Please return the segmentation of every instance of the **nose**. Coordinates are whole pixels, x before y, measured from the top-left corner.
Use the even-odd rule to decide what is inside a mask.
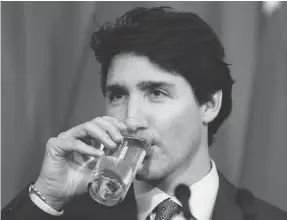
[[[130,98],[127,104],[126,108],[125,123],[129,131],[135,133],[140,130],[144,130],[148,128],[149,127],[149,123],[146,120],[146,113],[144,110],[145,106],[144,105],[144,101],[137,97],[132,97],[134,98]]]
[[[143,130],[148,128],[149,126],[147,122],[141,118],[127,117],[125,121],[125,123],[127,127],[128,131],[135,133],[140,130]]]

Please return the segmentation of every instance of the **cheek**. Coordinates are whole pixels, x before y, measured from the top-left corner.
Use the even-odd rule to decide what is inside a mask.
[[[162,144],[165,151],[172,156],[173,155],[181,154],[193,148],[193,145],[197,142],[200,137],[201,131],[201,126],[200,113],[198,107],[193,105],[189,106],[188,105],[179,107],[179,105],[174,105],[174,107],[168,108],[164,111],[159,114],[158,113],[156,118],[154,118],[155,124],[155,129],[160,137],[160,141]]]
[[[106,115],[109,116],[116,118],[120,120],[124,119],[125,115],[125,106],[123,105],[114,106],[110,105],[107,104],[106,107]]]

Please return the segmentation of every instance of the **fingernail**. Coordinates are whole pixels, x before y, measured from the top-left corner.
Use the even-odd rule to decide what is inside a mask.
[[[109,139],[108,144],[112,147],[116,147],[116,143],[110,140]]]
[[[119,133],[116,135],[116,139],[120,141],[124,140],[123,139],[123,136]]]
[[[123,123],[122,122],[120,123],[121,129],[126,130],[127,128],[127,126]]]

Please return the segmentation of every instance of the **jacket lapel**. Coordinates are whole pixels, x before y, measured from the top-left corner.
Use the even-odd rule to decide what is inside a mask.
[[[218,172],[219,176],[219,188],[217,197],[214,209],[212,220],[231,220],[229,219],[236,220],[243,220],[243,215],[241,210],[237,204],[236,203],[236,196],[237,190],[231,183],[226,180],[220,172]]]

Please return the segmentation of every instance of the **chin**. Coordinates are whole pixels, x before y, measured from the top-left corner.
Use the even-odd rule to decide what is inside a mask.
[[[143,168],[137,172],[136,179],[140,180],[151,181],[158,181],[164,178],[168,175],[168,166],[166,166],[166,163],[157,163],[157,161],[148,159],[143,161]]]
[[[136,175],[136,179],[139,180],[149,182],[158,181],[162,179],[161,176],[161,175],[154,174],[152,173],[142,172],[138,172]]]

